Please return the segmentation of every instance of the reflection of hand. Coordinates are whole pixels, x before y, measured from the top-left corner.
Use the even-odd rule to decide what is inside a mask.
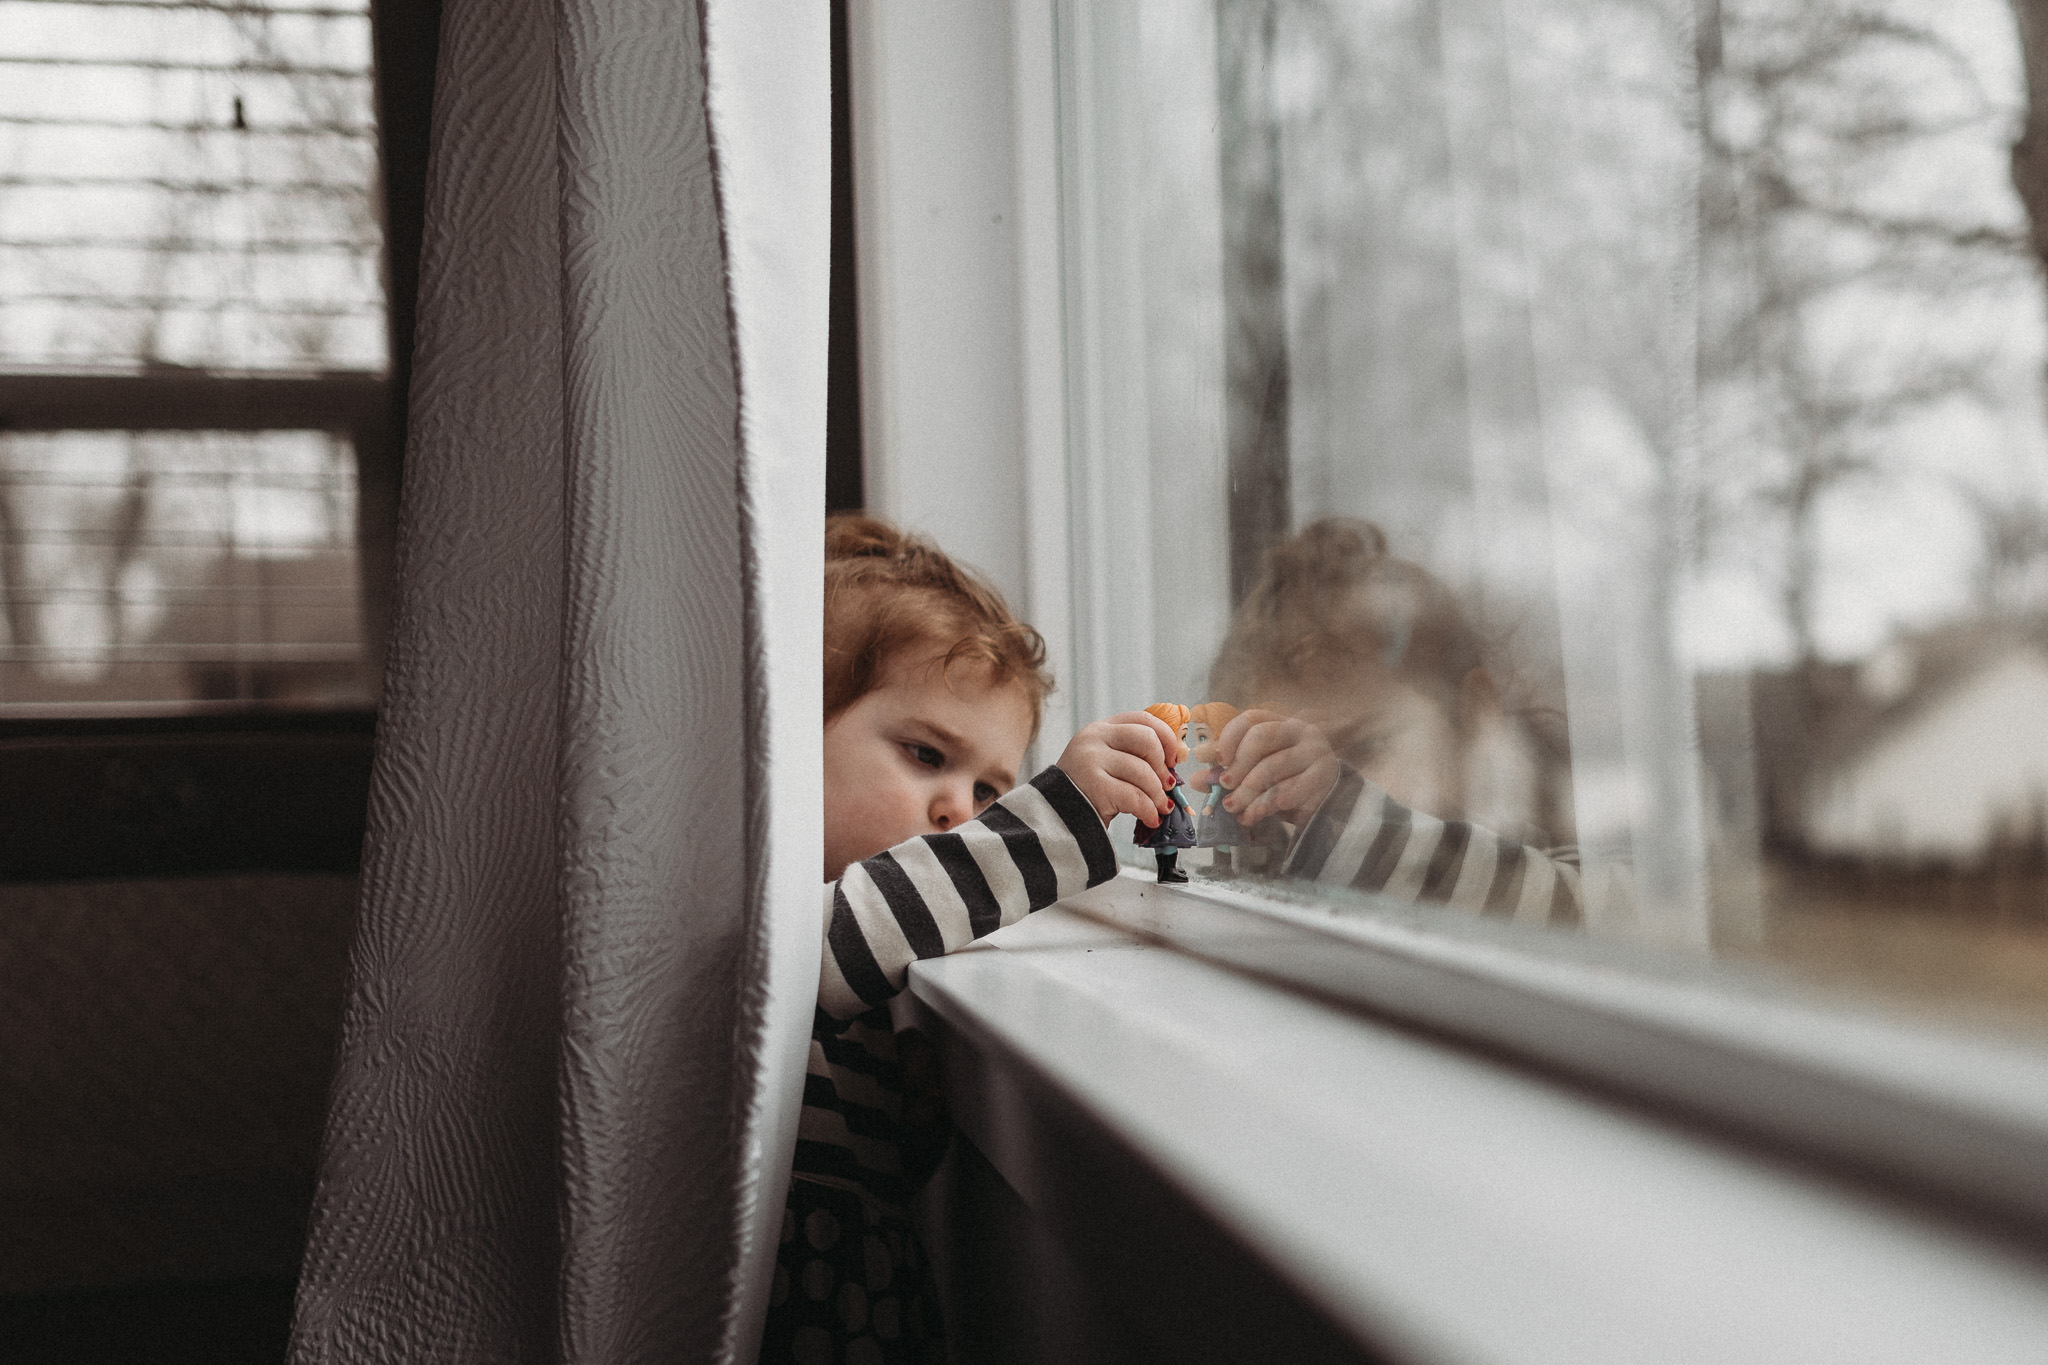
[[[1220,781],[1230,791],[1222,805],[1248,827],[1273,814],[1290,817],[1314,810],[1330,792],[1341,771],[1341,763],[1320,731],[1308,722],[1266,710],[1252,708],[1233,718],[1216,741],[1225,768]]]
[[[1167,757],[1184,749],[1171,727],[1146,712],[1128,712],[1085,726],[1069,743],[1057,763],[1106,823],[1118,813],[1130,813],[1149,828],[1158,826],[1162,814],[1173,806],[1165,791],[1175,777]]]

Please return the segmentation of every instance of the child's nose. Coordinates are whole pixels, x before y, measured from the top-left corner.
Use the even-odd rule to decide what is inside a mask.
[[[974,817],[973,801],[971,785],[949,784],[943,786],[934,797],[930,812],[931,823],[941,830],[949,830]]]

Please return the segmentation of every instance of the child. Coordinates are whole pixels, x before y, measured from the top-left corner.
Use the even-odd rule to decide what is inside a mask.
[[[912,1158],[919,1139],[904,1115],[903,1071],[885,1004],[903,986],[910,961],[947,952],[1116,873],[1106,822],[1120,811],[1157,826],[1180,745],[1165,722],[1135,711],[1089,725],[1072,738],[1056,764],[1020,786],[1017,773],[1051,686],[1038,633],[1013,619],[997,593],[930,545],[871,519],[845,516],[828,523],[825,607],[824,954],[794,1170],[760,1360],[766,1362],[943,1360],[928,1282],[905,1207],[922,1176]]]
[[[1542,853],[1473,822],[1479,818],[1522,839],[1537,837],[1561,811],[1540,809],[1534,732],[1505,713],[1483,643],[1446,587],[1420,567],[1389,555],[1384,535],[1370,523],[1329,519],[1311,524],[1275,548],[1238,612],[1212,672],[1212,692],[1251,707],[1224,724],[1213,746],[1222,763],[1223,808],[1248,827],[1276,815],[1301,825],[1282,871],[1291,876],[1542,922],[1576,925],[1581,917],[1578,869],[1568,849]]]

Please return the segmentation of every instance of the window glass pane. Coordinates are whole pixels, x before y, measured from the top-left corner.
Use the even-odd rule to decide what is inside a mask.
[[[1072,330],[1078,518],[1081,595],[1079,703],[1092,711],[1165,700],[1262,708],[1308,727],[1362,782],[1237,839],[1228,874],[1304,875],[1468,913],[1757,962],[1932,1013],[2048,1040],[2048,474],[2041,269],[2011,159],[2029,101],[2012,11],[2003,0],[1543,0],[1162,0],[1133,13],[1078,15],[1068,55],[1068,254],[1082,325]],[[2048,153],[2027,143],[2018,181],[2048,186]],[[1224,872],[1201,846],[1179,857],[1210,877]]]
[[[362,0],[155,3],[151,0],[0,0],[0,429],[0,710],[255,704],[364,704],[354,439],[383,439],[373,377],[387,368],[369,18]]]
[[[0,434],[0,567],[6,584],[0,636],[0,713],[89,704],[203,703],[364,704],[357,564],[354,459],[346,441],[324,432]]]
[[[0,363],[104,367],[140,363],[255,369],[381,369],[385,363],[367,12],[365,5],[178,5],[129,0],[0,0]]]

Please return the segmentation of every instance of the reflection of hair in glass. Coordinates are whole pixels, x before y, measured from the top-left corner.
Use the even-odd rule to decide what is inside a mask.
[[[1016,620],[995,589],[924,539],[905,534],[877,519],[854,514],[827,519],[824,597],[824,718],[827,722],[881,684],[886,666],[908,648],[925,647],[941,653],[948,674],[957,665],[978,666],[990,685],[1017,684],[1030,701],[1034,734],[1044,699],[1054,684],[1045,667],[1045,645],[1037,630]]]
[[[1463,611],[1450,589],[1420,566],[1392,555],[1379,528],[1365,521],[1331,518],[1308,525],[1269,551],[1260,575],[1240,605],[1211,672],[1211,695],[1241,705],[1295,709],[1315,720],[1339,755],[1363,771],[1400,748],[1395,768],[1373,768],[1367,775],[1400,785],[1409,801],[1434,816],[1473,819],[1504,835],[1542,846],[1571,843],[1573,826],[1569,760],[1561,713],[1541,705],[1509,704],[1504,694],[1520,689],[1498,650]],[[1438,712],[1450,750],[1420,740],[1430,730],[1399,704],[1404,689]]]
[[[1460,688],[1473,670],[1487,668],[1489,650],[1448,589],[1420,566],[1390,555],[1384,534],[1373,523],[1330,517],[1308,525],[1268,552],[1260,575],[1237,610],[1211,673],[1211,694],[1241,706],[1254,704],[1265,692],[1284,685],[1303,688],[1355,687],[1376,675],[1397,677],[1455,711]]]

